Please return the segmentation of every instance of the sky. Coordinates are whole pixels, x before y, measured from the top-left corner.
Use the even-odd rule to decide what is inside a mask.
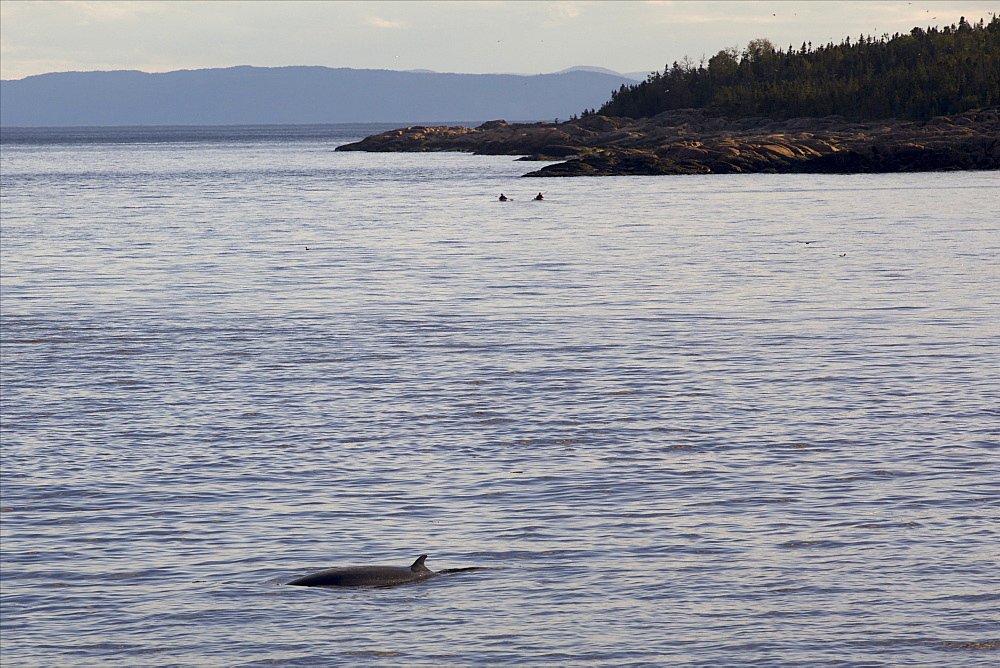
[[[495,1],[407,2],[263,1],[0,0],[0,79],[16,79],[49,72],[134,69],[149,72],[247,65],[272,67],[294,65],[471,73],[550,73],[576,66],[597,66],[623,73],[659,71],[688,55],[695,62],[728,47],[744,48],[751,39],[767,38],[780,47],[839,42],[846,36],[894,34],[919,27],[951,25],[964,15],[970,22],[989,21],[1000,5],[972,0],[854,1],[792,0],[776,1]]]

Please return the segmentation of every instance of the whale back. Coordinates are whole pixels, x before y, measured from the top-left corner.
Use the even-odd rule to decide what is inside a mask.
[[[437,574],[423,564],[428,555],[421,555],[410,567],[378,566],[361,566],[329,569],[301,577],[288,583],[289,585],[331,587],[375,587],[390,586],[423,580]]]

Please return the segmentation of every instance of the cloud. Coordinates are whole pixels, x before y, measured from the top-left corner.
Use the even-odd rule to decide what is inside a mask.
[[[552,18],[561,19],[565,19],[576,18],[580,16],[582,12],[581,3],[568,1],[552,2],[546,5],[549,14]]]
[[[395,21],[387,20],[377,16],[370,15],[365,19],[367,24],[380,28],[386,28],[388,29],[405,27],[406,23],[402,21]]]
[[[141,2],[126,0],[109,1],[105,0],[72,0],[61,4],[66,8],[73,9],[90,18],[106,21],[113,21],[136,17],[153,13],[163,13],[168,10],[161,2]]]

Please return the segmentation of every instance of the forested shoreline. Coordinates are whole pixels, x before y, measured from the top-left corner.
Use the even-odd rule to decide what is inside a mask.
[[[512,124],[494,120],[476,128],[415,126],[386,132],[336,149],[375,151],[464,151],[566,160],[531,172],[525,176],[573,176],[768,173],[868,173],[1000,169],[1000,19],[994,16],[988,24],[982,20],[973,26],[963,18],[955,25],[878,38],[866,37],[813,48],[809,43],[782,51],[765,39],[753,40],[743,52],[727,48],[697,66],[688,59],[649,76],[645,82],[621,87],[600,110],[589,110],[562,123]]]
[[[729,47],[697,65],[687,58],[633,86],[621,86],[599,110],[587,110],[583,114],[644,119],[674,109],[699,108],[729,116],[764,116],[776,119],[837,115],[856,121],[892,118],[920,120],[1000,105],[1000,18],[994,16],[991,21],[969,24],[963,16],[957,25],[913,29],[907,34],[869,36],[815,47],[810,43],[781,50],[765,39],[752,40],[742,52]]]

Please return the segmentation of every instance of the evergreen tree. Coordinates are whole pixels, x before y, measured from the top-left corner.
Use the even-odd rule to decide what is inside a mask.
[[[734,47],[724,49],[697,66],[688,58],[675,62],[634,86],[622,86],[596,113],[613,116],[646,117],[673,109],[697,107],[729,115],[783,117],[840,115],[856,121],[895,117],[916,120],[1000,105],[1000,19],[995,15],[987,25],[982,20],[972,25],[963,16],[957,25],[923,29],[914,27],[908,34],[848,37],[839,44],[831,43],[814,48],[811,42],[781,50],[766,39],[753,39],[742,52]]]

